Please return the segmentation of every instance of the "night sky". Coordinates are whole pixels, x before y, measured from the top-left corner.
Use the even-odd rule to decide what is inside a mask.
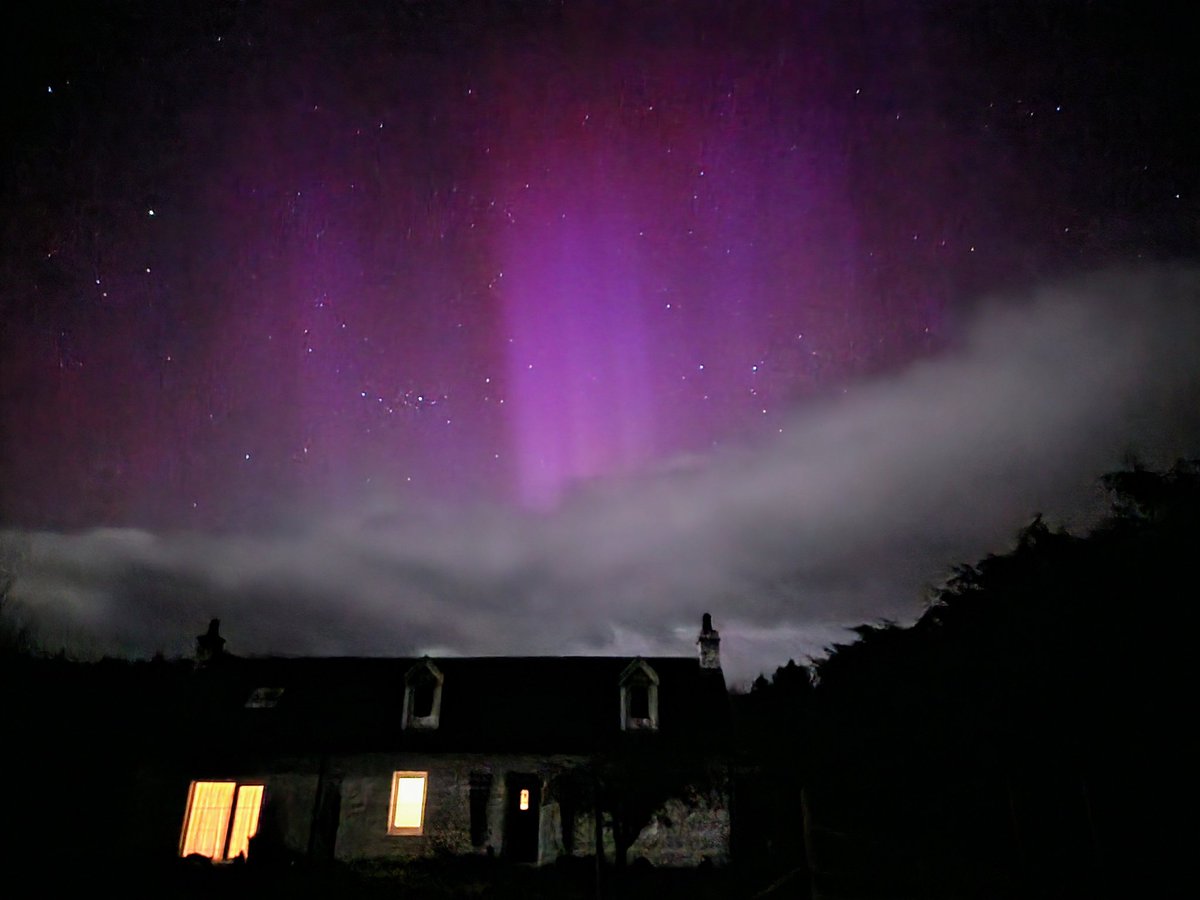
[[[314,2],[28,3],[7,14],[6,133],[1,164],[0,521],[14,604],[46,638],[88,652],[182,652],[211,615],[222,616],[234,652],[686,652],[706,609],[726,637],[727,667],[739,677],[814,652],[857,621],[910,616],[949,566],[998,550],[1036,513],[1081,528],[1100,509],[1095,477],[1133,457],[1159,464],[1200,452],[1200,293],[1196,274],[1199,104],[1185,27],[1141,3],[929,2]]]

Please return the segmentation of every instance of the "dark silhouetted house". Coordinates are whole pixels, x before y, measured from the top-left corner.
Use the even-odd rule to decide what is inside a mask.
[[[187,753],[172,766],[179,853],[224,861],[246,854],[251,862],[276,856],[404,860],[435,855],[496,855],[517,862],[544,864],[569,856],[642,857],[657,865],[686,866],[727,861],[730,842],[728,751],[730,717],[716,631],[705,614],[698,658],[531,657],[527,658],[241,658],[224,653],[216,621],[198,641],[198,664],[187,687]]]

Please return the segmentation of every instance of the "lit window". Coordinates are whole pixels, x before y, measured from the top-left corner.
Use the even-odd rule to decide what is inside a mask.
[[[257,832],[264,789],[262,785],[239,785],[233,781],[213,782],[198,781],[191,784],[180,852],[181,856],[202,855],[217,862],[235,859],[239,856],[248,856],[249,841]]]
[[[393,777],[392,796],[390,808],[388,834],[418,835],[423,833],[423,823],[426,792],[427,772],[396,772]]]
[[[528,789],[521,789],[519,797],[519,809],[526,812],[529,808],[530,792]]]

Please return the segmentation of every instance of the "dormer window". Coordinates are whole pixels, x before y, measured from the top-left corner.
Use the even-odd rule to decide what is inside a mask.
[[[426,679],[413,686],[413,692],[414,701],[413,708],[414,718],[423,719],[433,716],[434,700],[437,687],[436,683]]]
[[[427,657],[411,668],[405,675],[405,689],[402,725],[405,729],[437,729],[439,722],[444,675]]]
[[[622,730],[657,730],[659,724],[658,705],[658,693],[659,679],[656,672],[641,658],[635,660],[623,671],[619,681],[620,689],[620,718]]]
[[[630,718],[637,721],[650,719],[649,704],[649,687],[644,684],[632,684],[627,689]]]

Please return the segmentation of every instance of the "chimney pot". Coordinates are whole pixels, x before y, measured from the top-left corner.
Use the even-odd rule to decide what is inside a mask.
[[[699,661],[701,668],[717,669],[721,668],[719,653],[719,647],[720,641],[719,634],[712,626],[712,618],[710,613],[703,613],[701,632],[697,640],[699,647]]]

